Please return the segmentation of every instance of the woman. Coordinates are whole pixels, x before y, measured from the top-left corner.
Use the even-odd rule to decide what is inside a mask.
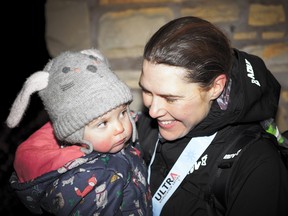
[[[163,26],[153,35],[145,46],[143,66],[139,84],[143,92],[143,101],[149,113],[141,115],[137,123],[140,142],[144,148],[146,161],[149,166],[149,176],[153,198],[153,209],[154,215],[194,215],[228,215],[239,216],[260,215],[281,216],[288,215],[288,180],[287,171],[275,145],[275,138],[268,136],[260,125],[265,119],[275,118],[277,110],[280,90],[280,86],[260,58],[235,49],[231,48],[229,41],[222,31],[209,22],[196,17],[183,17],[171,21]],[[223,177],[225,172],[230,173],[228,179],[222,181],[228,186],[217,187],[220,191],[215,191],[213,179],[217,178],[216,183]],[[224,159],[231,162],[226,167]]]

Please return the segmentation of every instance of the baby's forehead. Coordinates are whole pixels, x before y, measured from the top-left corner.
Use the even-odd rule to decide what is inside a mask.
[[[117,110],[122,111],[122,110],[126,110],[128,108],[128,104],[122,104],[122,105],[115,107],[115,108],[108,111],[102,115],[97,117],[98,118],[93,119],[89,124],[93,124],[93,123],[103,119],[110,116],[111,115],[117,114],[118,113]]]

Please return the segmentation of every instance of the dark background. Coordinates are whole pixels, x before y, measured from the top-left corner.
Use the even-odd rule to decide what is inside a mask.
[[[9,1],[9,3],[1,3],[2,11],[1,27],[2,43],[1,49],[2,66],[1,71],[2,73],[0,89],[1,94],[0,119],[0,188],[0,215],[32,215],[18,199],[16,195],[11,189],[8,181],[13,170],[13,162],[15,151],[18,145],[31,134],[34,130],[47,121],[47,117],[37,93],[31,97],[30,104],[18,128],[10,129],[5,125],[5,121],[8,115],[11,106],[27,77],[37,71],[42,70],[50,58],[45,41],[45,0],[30,0],[28,1]]]

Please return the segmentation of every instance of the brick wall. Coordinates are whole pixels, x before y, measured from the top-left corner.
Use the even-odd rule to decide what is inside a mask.
[[[138,82],[141,66],[141,58],[144,46],[149,37],[161,26],[172,19],[182,16],[191,15],[202,17],[221,27],[227,34],[231,40],[233,46],[243,50],[257,55],[263,58],[267,66],[279,81],[282,87],[280,104],[277,121],[282,131],[288,129],[288,26],[287,18],[288,14],[288,0],[213,0],[209,1],[201,0],[80,0],[47,0],[46,7],[46,39],[49,53],[54,56],[65,50],[79,50],[94,47],[100,49],[110,60],[112,67],[121,78],[126,81],[133,90],[135,99],[132,105],[133,109],[140,109],[142,105]]]

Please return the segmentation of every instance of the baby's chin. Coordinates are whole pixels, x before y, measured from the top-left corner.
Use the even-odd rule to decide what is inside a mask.
[[[113,148],[108,152],[111,153],[117,153],[123,149],[126,145],[126,143],[122,143],[120,144],[119,144],[115,146],[113,146]]]

